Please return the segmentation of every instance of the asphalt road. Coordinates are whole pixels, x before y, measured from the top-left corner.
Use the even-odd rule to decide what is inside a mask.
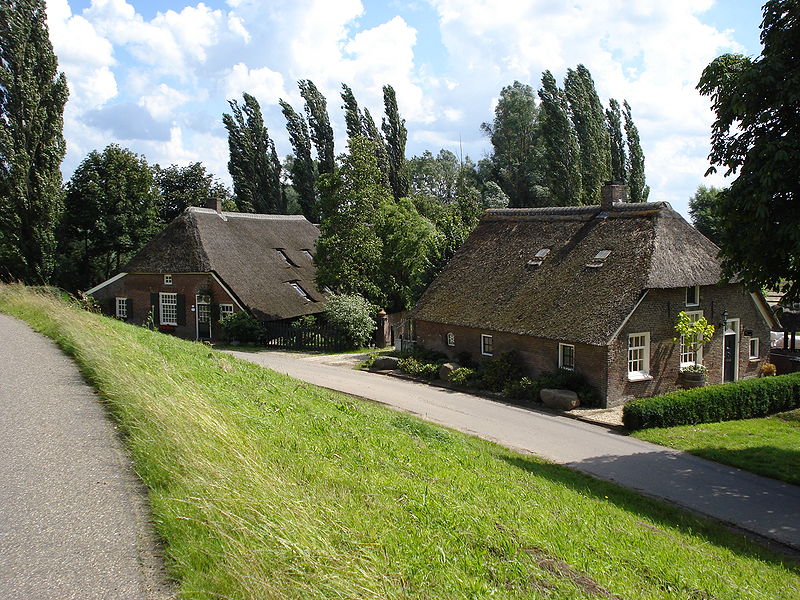
[[[800,551],[800,488],[616,433],[606,428],[551,413],[513,406],[471,395],[378,374],[357,371],[324,363],[326,359],[287,353],[265,351],[261,352],[230,352],[238,357],[317,385],[373,400],[433,422],[496,442],[513,449],[531,453],[735,526],[745,531]]]
[[[94,392],[83,382],[75,365],[51,342],[16,319],[0,314],[0,597],[4,600],[48,600],[89,599],[152,600],[174,597],[164,572],[151,522],[146,497],[115,429]]]

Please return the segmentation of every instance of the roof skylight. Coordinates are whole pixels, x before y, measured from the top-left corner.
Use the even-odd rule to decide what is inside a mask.
[[[601,250],[596,254],[590,262],[586,264],[587,267],[594,268],[598,268],[603,266],[605,261],[611,253],[611,250]]]
[[[527,266],[530,268],[535,268],[541,266],[545,258],[550,252],[550,248],[542,248],[536,252],[533,259],[532,259],[527,262]]]
[[[298,283],[294,282],[288,282],[291,287],[300,295],[307,300],[312,302],[312,298],[308,294]]]
[[[292,266],[297,267],[298,265],[292,261],[286,252],[285,249],[281,248],[277,248],[275,249],[288,265]]]

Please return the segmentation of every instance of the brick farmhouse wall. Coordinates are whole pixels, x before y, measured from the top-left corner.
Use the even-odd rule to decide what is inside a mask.
[[[699,306],[687,307],[685,288],[650,290],[609,346],[597,346],[575,343],[575,370],[583,374],[599,391],[608,406],[616,406],[636,398],[665,393],[679,388],[680,344],[672,341],[676,334],[674,328],[679,312],[702,310],[705,318],[717,328],[713,338],[703,349],[704,364],[709,368],[708,383],[721,383],[723,379],[723,333],[719,325],[726,310],[729,320],[739,318],[737,379],[757,376],[761,364],[767,359],[769,351],[769,329],[752,298],[740,285],[701,286]],[[418,345],[442,352],[454,360],[465,351],[477,363],[492,358],[481,355],[481,334],[493,335],[493,356],[514,350],[518,352],[532,377],[558,368],[559,341],[487,330],[415,320],[414,333]],[[635,381],[628,380],[628,334],[650,332],[650,379]],[[749,359],[749,343],[752,336],[759,339],[759,357]],[[455,345],[447,345],[448,332],[453,334]]]
[[[95,292],[94,297],[100,304],[104,314],[114,316],[116,312],[116,298],[127,298],[131,300],[131,310],[125,320],[134,324],[141,325],[147,320],[151,307],[151,294],[162,292],[179,294],[183,296],[183,312],[178,318],[179,325],[175,327],[174,335],[187,339],[196,339],[197,333],[195,314],[195,296],[200,293],[210,294],[212,307],[211,341],[219,341],[220,332],[218,304],[233,304],[236,313],[239,309],[235,301],[210,273],[171,273],[173,284],[164,284],[164,274],[150,274],[130,273]]]

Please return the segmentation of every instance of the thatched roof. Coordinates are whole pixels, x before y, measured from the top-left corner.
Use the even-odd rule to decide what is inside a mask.
[[[283,319],[322,311],[325,298],[317,289],[314,282],[315,270],[308,252],[313,253],[319,233],[317,227],[299,215],[267,215],[229,212],[218,213],[211,209],[190,207],[172,222],[134,257],[123,270],[130,273],[159,273],[214,272],[257,317],[267,320]],[[312,300],[306,300],[290,283],[297,283]]]
[[[718,248],[689,224],[666,203],[618,203],[607,211],[598,206],[488,210],[476,229],[424,294],[412,312],[416,319],[566,341],[599,345],[606,345],[647,289],[717,284],[721,277]],[[595,258],[602,250],[611,251],[605,258]],[[542,258],[537,258],[545,249],[551,250]]]

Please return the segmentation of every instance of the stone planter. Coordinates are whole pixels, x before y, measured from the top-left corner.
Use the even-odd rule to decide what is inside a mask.
[[[687,389],[701,387],[705,386],[706,382],[706,372],[682,371],[680,373],[680,382],[682,387]]]

